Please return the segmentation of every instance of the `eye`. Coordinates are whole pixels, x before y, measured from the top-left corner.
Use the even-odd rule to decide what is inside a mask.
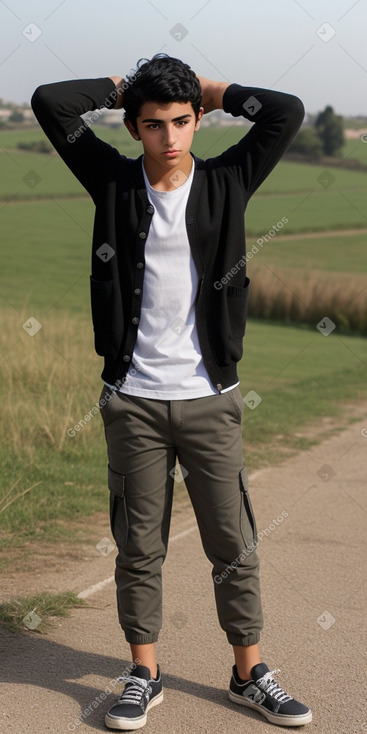
[[[180,120],[179,122],[178,120],[176,124],[179,126],[184,126],[188,124],[188,121],[184,120]]]

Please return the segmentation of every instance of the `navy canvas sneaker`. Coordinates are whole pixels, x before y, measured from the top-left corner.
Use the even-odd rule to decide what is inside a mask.
[[[124,690],[119,700],[110,708],[105,717],[105,723],[108,728],[120,730],[134,730],[143,727],[146,723],[148,710],[162,701],[163,697],[162,679],[158,666],[158,679],[152,679],[149,668],[142,665],[137,665],[134,670],[134,674],[122,679],[126,681]]]
[[[260,663],[251,668],[251,680],[244,682],[239,678],[236,666],[234,666],[230,683],[229,697],[231,701],[251,708],[262,714],[269,722],[282,726],[299,726],[311,722],[312,714],[309,708],[287,695],[274,679],[273,674],[281,671],[277,670],[270,671],[266,663]]]

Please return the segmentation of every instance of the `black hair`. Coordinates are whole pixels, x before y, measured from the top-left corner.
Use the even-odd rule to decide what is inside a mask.
[[[168,103],[173,102],[191,102],[196,119],[198,115],[201,103],[202,92],[199,80],[189,65],[178,59],[162,53],[154,55],[151,60],[140,59],[137,64],[137,69],[131,74],[126,76],[126,87],[124,92],[123,105],[125,111],[124,120],[128,120],[136,127],[136,119],[139,114],[141,106],[146,102]]]

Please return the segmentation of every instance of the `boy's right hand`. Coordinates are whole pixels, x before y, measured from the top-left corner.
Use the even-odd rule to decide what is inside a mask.
[[[123,96],[124,92],[123,88],[124,80],[122,77],[114,76],[110,76],[112,77],[109,77],[113,82],[115,84],[118,95],[114,107],[114,109],[121,109],[123,106]]]

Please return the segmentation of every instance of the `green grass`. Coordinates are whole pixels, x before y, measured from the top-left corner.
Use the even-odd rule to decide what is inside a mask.
[[[255,390],[263,400],[253,411],[245,406],[245,418],[243,427],[245,452],[248,445],[248,463],[252,469],[265,463],[270,464],[277,460],[279,450],[295,451],[307,447],[303,439],[295,434],[309,424],[325,416],[341,416],[345,402],[366,398],[367,392],[366,374],[367,362],[367,341],[362,338],[339,336],[335,330],[326,338],[315,329],[299,329],[249,320],[244,346],[244,357],[239,366],[242,394],[246,395],[251,390]]]
[[[2,239],[6,246],[6,257],[2,258],[2,281],[1,293],[7,304],[17,309],[27,307],[26,317],[33,314],[40,320],[45,311],[53,308],[67,310],[71,312],[89,312],[89,289],[90,253],[94,210],[92,202],[88,199],[78,200],[60,200],[56,198],[51,201],[13,204],[9,204],[1,211]],[[14,289],[14,280],[18,285]]]
[[[273,226],[285,216],[289,221],[284,226],[282,232],[286,234],[294,234],[304,232],[325,231],[343,229],[363,228],[367,227],[367,190],[351,190],[347,188],[324,191],[317,191],[315,187],[307,193],[297,193],[295,181],[295,193],[264,197],[257,193],[250,201],[246,218],[246,229],[248,237],[256,238],[266,235]],[[291,174],[288,181],[292,181]]]
[[[279,270],[290,269],[300,270],[304,273],[314,271],[322,271],[326,280],[330,278],[331,273],[355,274],[362,275],[367,271],[367,258],[366,235],[362,234],[345,237],[336,233],[329,237],[316,236],[311,239],[282,239],[282,233],[280,233],[265,243],[248,266],[249,272],[255,267],[262,266],[275,267]],[[257,241],[249,236],[247,245],[249,250]],[[286,227],[281,231],[286,233]]]
[[[93,125],[92,128],[95,133],[105,141],[118,148],[124,153],[127,148],[130,152],[126,155],[138,155],[142,145],[133,140],[123,125],[118,128],[112,128],[105,126],[101,126]],[[18,142],[34,142],[42,140],[48,141],[47,137],[38,125],[36,128],[26,129],[19,128],[15,130],[6,130],[0,131],[0,149],[9,149],[16,150]],[[44,153],[40,157],[47,157]]]
[[[324,195],[332,191],[342,189],[347,189],[351,191],[366,190],[366,172],[352,171],[333,167],[329,169],[323,165],[312,165],[287,161],[281,161],[272,172],[261,186],[259,192],[263,196],[268,195],[281,196],[284,191],[292,196],[298,195],[298,192],[306,194],[312,191]],[[317,178],[326,170],[335,178],[330,184],[326,189]]]
[[[4,131],[0,132],[0,161],[3,174],[0,180],[0,198],[13,199],[72,196],[88,196],[83,188],[56,153],[50,154],[43,154],[27,152],[17,149],[17,142],[30,142],[48,139],[40,128],[34,130]],[[123,154],[129,157],[136,157],[142,153],[141,146],[134,141],[125,129],[117,130],[103,127],[95,129],[96,134],[119,149]]]
[[[348,386],[339,382],[340,372],[354,371],[357,376],[360,370],[365,370],[367,363],[367,340],[360,338],[339,336],[335,330],[326,338],[316,329],[307,328],[301,329],[251,320],[248,325],[244,342],[244,356],[239,366],[242,390],[253,389],[265,392],[274,390],[283,392],[289,386],[293,394],[295,384],[300,385],[303,391],[304,382],[308,380],[312,383],[318,381],[321,393],[324,389],[324,384],[329,375],[329,383],[338,402],[344,394],[348,399],[346,392]]]
[[[264,234],[283,217],[287,217],[289,221],[282,231],[288,233],[367,227],[367,198],[366,173],[320,166],[281,161],[251,199],[246,218],[247,235],[258,236]],[[326,179],[327,187],[323,186],[325,170],[330,179]]]
[[[362,142],[361,138],[356,138],[358,139],[347,140],[345,145],[342,151],[342,158],[345,159],[349,158],[357,160],[367,165],[367,143]],[[364,127],[365,131],[367,128],[367,120]]]
[[[0,180],[0,199],[6,200],[45,198],[67,196],[85,196],[86,192],[58,156],[12,150],[0,153],[0,160],[3,174]]]
[[[80,599],[72,592],[64,592],[60,594],[53,594],[45,592],[44,593],[26,597],[19,597],[9,602],[0,604],[0,625],[12,632],[28,629],[40,632],[44,632],[52,626],[55,617],[57,618],[69,616],[71,609],[85,604],[84,600]]]
[[[2,451],[1,461],[2,467],[1,494],[12,484],[15,476],[19,481],[17,486],[19,498],[14,492],[14,502],[2,514],[0,505],[0,527],[2,531],[0,547],[5,551],[15,544],[11,534],[16,533],[18,542],[30,540],[46,540],[50,541],[65,540],[77,544],[81,538],[75,530],[75,523],[98,512],[108,513],[107,467],[106,451],[100,417],[96,417],[92,432],[87,431],[88,439],[94,443],[90,448],[71,441],[60,453],[49,445],[36,448],[31,462],[23,464],[14,453]],[[37,483],[37,485],[21,498],[21,491]]]

